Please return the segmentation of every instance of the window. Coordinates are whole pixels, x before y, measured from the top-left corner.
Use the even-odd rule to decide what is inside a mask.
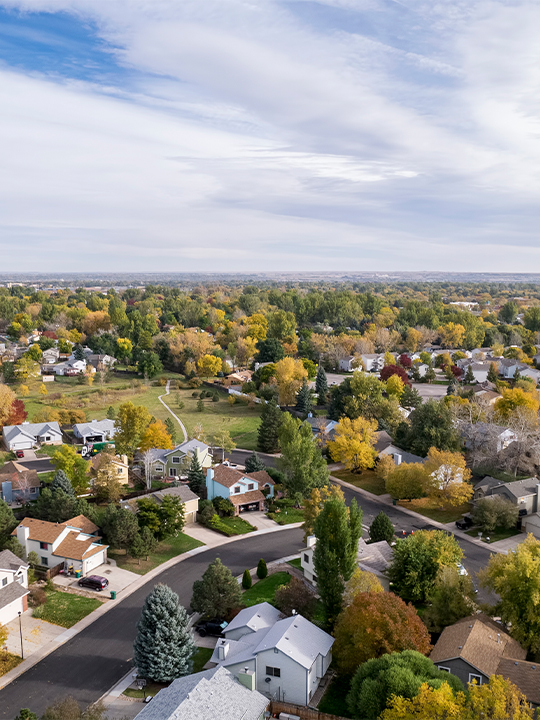
[[[266,666],[266,675],[276,677],[280,677],[280,668],[270,667],[271,666]]]
[[[46,442],[51,440],[51,436],[47,435],[45,436],[44,437],[44,441]]]
[[[173,456],[172,459],[172,463],[175,464],[179,464],[180,462],[180,457],[176,456]]]
[[[48,543],[44,542],[40,542],[40,549],[48,550]]]
[[[7,578],[2,578],[2,587],[6,586],[8,581],[7,582]]]
[[[307,565],[308,564],[310,563],[309,556],[307,553],[304,553],[304,561]]]
[[[255,484],[251,483],[249,484],[248,485],[248,491],[250,491],[254,490],[254,485]]]
[[[239,486],[235,486],[237,487],[234,487],[234,492],[235,494],[240,493],[241,488]]]
[[[46,566],[48,566],[48,558],[43,556],[41,558],[41,565]]]
[[[156,465],[155,467],[155,471],[158,473],[162,473],[163,471],[163,467],[159,465],[160,466]]]
[[[169,476],[172,477],[176,477],[177,475],[177,469],[175,468],[169,468]]]
[[[124,470],[120,467],[117,467],[117,474],[121,475],[123,471]]]
[[[477,674],[469,673],[469,683],[475,684],[478,685],[482,685],[482,676],[481,676]]]
[[[442,666],[438,666],[438,669],[442,671],[447,672],[450,674],[451,674],[451,672],[450,668]]]

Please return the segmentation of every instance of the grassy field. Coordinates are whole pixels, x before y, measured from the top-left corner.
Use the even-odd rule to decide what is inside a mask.
[[[100,600],[58,591],[47,591],[47,600],[45,604],[38,607],[33,610],[33,616],[47,622],[67,628],[70,628],[78,622],[96,609],[102,604]]]
[[[225,534],[230,536],[244,534],[255,531],[257,529],[244,519],[236,516],[237,517],[223,517],[219,518],[217,529],[223,528]]]
[[[455,507],[441,509],[437,502],[428,498],[422,498],[410,501],[404,500],[400,500],[397,504],[401,507],[409,509],[426,517],[444,524],[456,521],[464,514],[470,511],[470,503],[465,503]]]
[[[266,578],[257,582],[248,590],[244,591],[243,596],[243,602],[248,607],[263,602],[273,603],[276,590],[281,586],[290,582],[291,576],[285,572],[280,572],[270,575]]]
[[[384,481],[376,475],[374,471],[370,470],[364,470],[361,474],[353,473],[347,470],[338,470],[332,472],[332,475],[359,488],[376,495],[382,495],[386,493]]]
[[[118,566],[122,568],[142,575],[170,559],[205,544],[185,534],[181,533],[177,537],[169,538],[158,544],[156,550],[150,554],[148,560],[144,559],[138,560],[126,555],[125,551],[117,550],[109,550],[108,554],[116,561]]]

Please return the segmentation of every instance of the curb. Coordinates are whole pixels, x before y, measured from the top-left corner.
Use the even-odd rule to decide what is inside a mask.
[[[234,538],[224,538],[223,542],[210,547],[205,545],[189,551],[169,560],[143,575],[121,591],[122,596],[104,603],[98,608],[73,626],[62,633],[31,655],[27,660],[23,660],[17,667],[0,677],[0,690],[22,675],[62,645],[85,629],[107,612],[162,572],[174,566],[191,557],[237,541],[246,539],[246,535],[241,535]],[[302,522],[255,531],[248,536],[264,535],[300,527]]]

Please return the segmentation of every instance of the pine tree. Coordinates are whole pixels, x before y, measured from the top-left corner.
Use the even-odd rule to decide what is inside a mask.
[[[267,565],[264,559],[261,558],[258,563],[257,568],[256,574],[259,579],[264,579],[268,574]]]
[[[148,555],[155,549],[157,542],[156,538],[148,527],[144,526],[139,533],[136,534],[130,547],[129,552],[133,557],[138,559],[140,565],[140,558],[144,557],[148,558]]]
[[[267,469],[266,467],[259,457],[257,453],[253,452],[251,455],[246,458],[245,463],[245,473],[251,473]]]
[[[469,385],[474,383],[475,382],[475,378],[472,369],[471,365],[468,365],[466,373],[464,379],[464,383]]]
[[[447,388],[446,395],[448,396],[455,395],[456,393],[456,387],[455,380],[452,380],[449,384]]]
[[[202,578],[193,584],[193,593],[190,605],[197,612],[208,618],[214,617],[223,618],[233,609],[239,607],[242,603],[240,586],[232,574],[229,568],[222,564],[221,560],[218,558],[209,565]]]
[[[154,682],[165,683],[191,673],[192,667],[192,657],[195,651],[195,647],[187,613],[184,607],[180,605],[178,595],[164,584],[158,584],[146,598],[137,628],[137,634],[134,645],[134,662],[140,676]]]
[[[422,404],[422,399],[416,388],[406,385],[400,399],[400,405],[405,408],[415,408]]]
[[[191,460],[190,466],[187,473],[188,483],[189,488],[196,494],[200,494],[206,486],[206,478],[205,473],[199,462],[197,453],[194,453]]]
[[[248,569],[246,569],[243,574],[242,583],[242,587],[246,590],[250,589],[252,586],[252,578],[250,573]]]
[[[106,416],[108,419],[115,420],[116,418],[116,412],[113,406],[109,406],[108,410],[107,411]]]
[[[318,396],[317,405],[323,405],[327,402],[328,390],[327,378],[326,373],[322,365],[319,365],[316,377],[315,385],[315,389]]]
[[[520,369],[516,367],[513,378],[514,382],[518,382],[521,378],[521,374],[519,370]]]
[[[204,404],[202,398],[200,398],[198,399],[196,407],[198,412],[204,412]]]
[[[371,542],[385,541],[390,542],[394,536],[394,528],[389,518],[382,510],[374,519],[369,529],[370,538]]]
[[[487,376],[487,380],[492,383],[496,383],[498,379],[498,374],[494,364],[493,361],[490,365]]]
[[[258,431],[258,449],[263,452],[268,453],[274,453],[279,451],[279,440],[278,433],[282,418],[282,413],[275,400],[272,400],[265,404],[261,413],[261,421]]]
[[[56,471],[50,487],[53,492],[59,489],[68,495],[74,496],[75,494],[73,487],[69,479],[66,474],[63,470],[60,469]]]
[[[174,424],[171,418],[167,417],[165,421],[165,425],[174,447],[175,444],[176,446],[176,429]]]
[[[300,389],[297,394],[296,410],[304,415],[306,415],[311,412],[312,408],[312,403],[311,394],[306,380],[304,377],[303,383]]]

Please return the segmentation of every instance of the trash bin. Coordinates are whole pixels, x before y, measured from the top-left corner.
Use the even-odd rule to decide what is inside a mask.
[[[393,506],[397,506],[397,499],[392,499],[392,502]]]
[[[116,599],[117,591],[111,590],[110,592],[110,596],[112,600],[114,600]]]
[[[80,578],[81,576],[81,570],[77,570],[76,573],[76,578]]]

